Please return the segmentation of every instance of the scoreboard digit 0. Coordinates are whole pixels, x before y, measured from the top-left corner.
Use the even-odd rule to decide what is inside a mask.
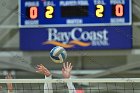
[[[75,25],[84,26],[100,26],[115,25],[113,26],[122,25],[130,25],[132,24],[131,7],[131,0],[20,0],[20,11],[19,22],[21,27],[24,26],[44,26],[48,27],[53,26],[71,26]]]

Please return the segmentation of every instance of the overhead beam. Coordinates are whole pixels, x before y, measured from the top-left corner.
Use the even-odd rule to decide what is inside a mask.
[[[90,75],[80,76],[83,78],[90,78],[88,77],[93,78],[94,78],[106,76],[112,74],[118,73],[121,72],[135,68],[140,67],[140,62],[139,61],[137,62],[133,62],[125,65],[112,68],[107,70],[100,73],[94,74],[95,75]]]
[[[135,4],[139,6],[140,8],[140,0],[133,0],[133,4]]]
[[[136,55],[140,55],[140,49],[135,49],[131,50],[94,50],[90,51],[92,50],[77,51],[66,51],[68,52],[68,56],[121,56]],[[48,56],[49,56],[49,51],[44,51],[46,52],[42,51],[32,51],[28,52],[14,51],[1,51],[0,53],[0,57],[14,57],[12,56],[16,55],[24,57],[29,56],[34,57],[43,56],[41,57],[45,56],[43,57]]]
[[[131,50],[94,50],[90,51],[92,50],[77,51],[67,51],[69,57],[70,56],[119,56],[134,55],[140,55],[140,49],[135,49]],[[49,51],[44,51],[46,52],[41,51],[37,51],[33,52],[35,51],[32,51],[28,52],[22,52],[24,56],[30,56],[34,57],[41,56],[49,56]]]
[[[133,14],[139,18],[140,20],[139,12],[140,14],[140,7],[138,5],[134,4],[133,5]]]
[[[21,62],[18,63],[18,62],[7,62],[7,61],[5,61],[4,62],[2,61],[0,62],[2,64],[0,66],[1,69],[5,69],[5,67],[7,67],[8,68],[9,65],[10,69],[19,69],[19,70],[25,70],[25,71],[33,72],[33,73],[37,73],[35,71],[37,71],[31,66],[29,64],[26,64],[26,63],[21,63]],[[5,65],[3,66],[3,65]],[[6,66],[4,67],[4,66]]]
[[[93,51],[89,50],[85,50],[83,51],[66,51],[68,52],[68,56],[118,56],[123,55],[121,56],[130,55],[133,53],[134,55],[136,51],[133,52],[133,50],[91,50]],[[28,52],[23,52],[23,55],[36,57],[37,56],[49,56],[49,51],[45,51],[45,52],[40,51],[36,52],[37,51],[33,52],[35,51],[31,52],[32,51]],[[140,55],[140,51],[136,53],[138,54],[139,55]]]

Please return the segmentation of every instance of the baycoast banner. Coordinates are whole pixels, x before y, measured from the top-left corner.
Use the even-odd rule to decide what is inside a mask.
[[[65,49],[76,50],[90,50],[95,49],[93,50],[100,49],[131,49],[132,47],[132,27],[130,26],[100,26],[94,27],[96,26],[92,26],[88,27],[60,27],[34,28],[20,28],[20,49],[23,50],[49,50],[53,48],[55,46],[61,46],[65,48]]]

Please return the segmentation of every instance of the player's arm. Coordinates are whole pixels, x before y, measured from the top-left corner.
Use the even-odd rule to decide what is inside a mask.
[[[13,87],[12,83],[7,83],[7,85],[8,93],[13,93]],[[8,75],[6,75],[5,79],[13,79],[10,72],[9,74],[8,72]],[[0,92],[2,90],[2,86],[0,84]]]
[[[2,86],[0,84],[0,92],[2,90]]]
[[[65,79],[70,79],[72,67],[71,63],[70,63],[66,62],[68,63],[63,63],[62,74]],[[67,84],[69,93],[76,93],[75,87],[74,86],[72,82],[68,82]]]
[[[51,79],[52,77],[50,71],[41,64],[39,65],[37,65],[37,71],[35,71],[45,75],[45,79]],[[49,83],[45,82],[44,87],[44,93],[53,93],[52,84],[53,83]]]
[[[11,83],[7,83],[8,93],[13,93],[13,84]],[[8,75],[4,78],[7,79],[13,79],[10,73],[8,73]]]

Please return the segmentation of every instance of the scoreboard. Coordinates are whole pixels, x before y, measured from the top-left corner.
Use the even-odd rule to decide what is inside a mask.
[[[20,13],[19,20],[20,27],[25,26],[34,26],[32,27],[39,26],[51,27],[68,26],[108,26],[112,25],[114,26],[131,25],[132,16],[130,15],[132,14],[131,9],[131,0],[20,0],[19,5],[20,3],[20,10],[19,8]]]
[[[132,47],[132,13],[131,8],[132,1],[130,0],[19,0],[19,11],[20,15],[19,15],[20,37],[20,49],[23,50],[49,50],[53,48],[55,46],[61,46],[67,49],[74,50],[91,50],[96,49],[94,50],[103,49],[131,49]]]

